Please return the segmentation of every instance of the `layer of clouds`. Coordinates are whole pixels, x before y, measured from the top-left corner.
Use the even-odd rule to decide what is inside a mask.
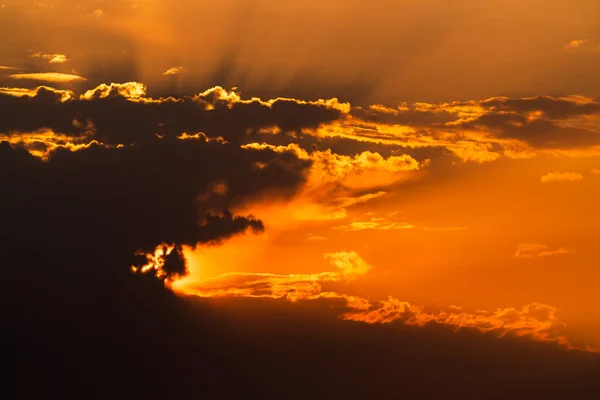
[[[346,320],[371,324],[386,324],[398,322],[411,326],[423,327],[432,324],[450,325],[457,329],[472,329],[482,332],[492,332],[501,337],[507,335],[522,336],[537,340],[556,343],[567,348],[574,348],[561,332],[563,325],[557,316],[558,308],[549,305],[534,303],[524,306],[520,309],[509,307],[490,312],[481,310],[474,312],[467,312],[456,306],[449,307],[452,311],[428,311],[421,307],[392,297],[382,301],[372,300],[335,291],[335,284],[342,282],[346,284],[368,273],[373,267],[355,252],[326,253],[325,256],[338,271],[309,274],[295,274],[283,275],[264,273],[227,273],[197,282],[182,280],[175,282],[173,288],[184,294],[211,298],[232,297],[285,299],[292,302],[303,301],[342,301],[345,305],[345,310],[340,313],[339,317]],[[520,245],[516,257],[523,257],[542,256],[564,254],[565,250],[548,251],[546,246],[532,245]],[[329,291],[323,288],[329,284]],[[590,351],[597,351],[591,348],[586,349]]]

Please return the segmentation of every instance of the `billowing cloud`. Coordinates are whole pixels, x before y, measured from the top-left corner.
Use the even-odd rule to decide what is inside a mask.
[[[443,103],[412,103],[392,113],[377,107],[353,109],[352,114],[340,122],[323,126],[315,131],[305,133],[321,137],[343,138],[404,148],[446,148],[462,160],[480,163],[494,161],[502,157],[517,158],[530,158],[543,153],[556,154],[570,150],[580,154],[593,153],[600,144],[600,105],[596,100],[580,96],[567,96],[561,97],[539,96],[528,98],[517,98],[499,97],[478,101]]]
[[[211,137],[220,137],[237,142],[246,142],[264,128],[278,126],[282,132],[293,132],[308,128],[315,128],[323,123],[337,119],[345,112],[346,106],[334,99],[309,102],[282,98],[263,101],[259,99],[243,100],[237,93],[217,87],[193,96],[174,97],[155,99],[147,97],[145,84],[134,82],[119,84],[103,84],[87,91],[78,97],[51,99],[58,96],[56,91],[42,89],[29,101],[10,95],[0,98],[3,106],[0,112],[13,115],[10,119],[4,119],[0,126],[0,132],[15,131],[29,131],[46,128],[58,133],[80,135],[80,129],[71,125],[74,119],[90,119],[96,127],[98,140],[111,144],[128,143],[151,139],[157,134],[179,136],[185,133],[192,135],[201,132]],[[39,116],[35,119],[25,118],[30,112]],[[26,78],[32,75],[24,74]]]
[[[574,182],[583,180],[583,175],[579,173],[571,172],[552,172],[554,173],[549,173],[541,177],[540,179],[542,183],[561,182]]]
[[[529,258],[544,257],[558,255],[563,255],[573,253],[573,251],[568,250],[563,247],[561,247],[554,249],[549,248],[549,246],[541,244],[520,244],[517,246],[517,250],[514,256],[516,258]]]
[[[314,150],[310,152],[295,144],[277,146],[264,143],[249,143],[241,147],[247,149],[269,149],[282,153],[291,153],[300,159],[310,161],[311,165],[307,178],[307,182],[292,200],[284,203],[276,199],[265,199],[255,204],[239,209],[240,212],[248,212],[256,214],[267,215],[267,224],[272,227],[283,227],[303,221],[316,221],[339,220],[347,217],[347,208],[374,201],[387,195],[385,188],[419,178],[424,172],[429,164],[428,158],[420,162],[408,155],[393,155],[386,158],[377,153],[367,151],[352,155],[341,155],[328,150],[322,151]],[[264,168],[261,164],[256,168]]]

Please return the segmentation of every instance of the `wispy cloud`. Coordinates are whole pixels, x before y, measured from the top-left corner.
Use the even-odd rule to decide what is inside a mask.
[[[553,173],[549,173],[541,177],[540,179],[542,183],[561,182],[573,182],[582,180],[584,178],[582,174],[573,172],[555,172]]]
[[[574,252],[563,247],[558,248],[553,250],[546,245],[540,244],[520,244],[517,246],[517,250],[514,256],[516,258],[529,258],[544,257],[556,255],[563,255],[572,253]]]
[[[314,235],[309,235],[306,240],[311,241],[323,241],[327,240],[327,238],[322,236]]]
[[[364,215],[368,218],[354,220],[346,224],[335,227],[331,229],[348,232],[370,230],[380,230],[384,231],[391,230],[396,230],[419,229],[426,231],[437,232],[448,232],[465,230],[469,227],[461,226],[435,227],[421,226],[409,223],[398,218],[397,213],[394,213],[386,215],[379,215],[373,212],[370,212]]]
[[[175,66],[177,67],[173,67],[164,72],[163,75],[175,75],[181,73],[184,69],[184,68],[180,66]]]

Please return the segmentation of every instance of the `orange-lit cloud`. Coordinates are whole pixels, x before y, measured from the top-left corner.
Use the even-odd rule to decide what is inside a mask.
[[[305,184],[292,201],[282,202],[265,200],[254,205],[241,207],[238,212],[266,215],[266,223],[272,227],[280,226],[284,227],[299,221],[319,221],[344,219],[347,215],[346,208],[359,204],[370,202],[387,195],[383,188],[417,178],[423,169],[429,165],[429,159],[420,162],[407,155],[392,156],[385,158],[379,154],[368,151],[350,156],[333,153],[332,150],[307,152],[295,144],[284,146],[276,146],[263,143],[250,143],[241,147],[245,149],[267,149],[283,153],[289,152],[302,160],[308,160],[312,163]],[[257,164],[257,168],[265,167]]]
[[[377,217],[372,217],[368,220],[364,221],[353,221],[348,224],[339,226],[334,228],[339,230],[346,231],[374,230],[391,230],[414,229],[415,226],[405,222],[400,222],[390,221],[385,218]]]
[[[176,66],[176,67],[169,68],[168,70],[163,73],[163,75],[176,75],[180,73],[184,70],[184,68],[180,66]]]
[[[589,41],[586,39],[575,39],[566,44],[565,47],[567,50],[580,48],[581,47],[587,43]]]
[[[16,97],[21,97],[25,96],[32,97],[36,96],[42,91],[50,92],[60,96],[62,102],[64,102],[75,97],[75,95],[72,91],[68,90],[60,90],[45,86],[39,86],[34,89],[4,87],[0,87],[0,94],[5,94]]]
[[[516,252],[514,256],[516,258],[527,258],[544,257],[556,255],[563,255],[573,253],[573,251],[568,250],[562,247],[552,250],[547,245],[539,244],[519,244]]]
[[[6,141],[16,147],[24,148],[31,154],[44,160],[48,159],[52,152],[60,148],[75,151],[86,149],[92,146],[101,146],[106,148],[113,147],[119,147],[122,145],[114,146],[110,146],[102,143],[97,140],[92,138],[94,131],[93,125],[88,120],[87,125],[83,125],[81,122],[74,120],[73,124],[80,124],[87,134],[77,138],[71,137],[64,134],[57,133],[50,131],[22,132],[11,134],[4,134],[0,133],[0,141]]]
[[[541,177],[540,179],[542,183],[561,182],[574,182],[579,181],[583,179],[583,175],[579,173],[571,172],[557,172],[553,173],[549,173]]]
[[[146,93],[146,87],[144,84],[136,82],[127,82],[122,84],[111,83],[111,85],[103,84],[93,89],[87,91],[81,95],[81,99],[87,100],[107,98],[112,95],[117,95],[129,99],[138,99],[144,97]]]
[[[189,285],[190,278],[186,278],[173,282],[172,287],[176,291],[203,297],[215,297],[232,296],[277,298],[284,297],[291,301],[307,299],[313,299],[336,295],[323,292],[322,285],[326,283],[339,282],[349,282],[368,272],[372,267],[355,252],[325,253],[325,257],[337,270],[333,272],[324,272],[312,274],[291,274],[287,275],[267,273],[242,273],[232,272],[209,278]]]
[[[39,52],[31,55],[32,58],[42,58],[48,60],[48,62],[52,64],[55,63],[64,63],[68,61],[67,57],[63,54],[48,54]]]
[[[284,298],[292,302],[329,299],[342,300],[346,305],[347,309],[339,315],[342,319],[373,324],[384,324],[398,321],[409,325],[422,326],[432,323],[449,325],[459,329],[464,328],[477,330],[481,332],[494,332],[499,336],[511,335],[527,337],[537,340],[553,342],[569,348],[574,348],[561,332],[564,324],[557,317],[558,309],[548,305],[536,303],[528,304],[519,309],[510,307],[498,309],[494,311],[480,310],[466,312],[463,307],[453,305],[448,307],[449,311],[428,311],[423,307],[390,297],[386,300],[371,300],[362,297],[324,290],[323,285],[354,281],[370,271],[373,267],[355,252],[325,253],[331,265],[336,267],[338,271],[307,274],[239,273],[227,273],[196,281],[189,277],[174,281],[170,287],[178,293],[203,297],[243,297]],[[585,350],[595,351],[592,347]]]
[[[79,75],[70,74],[66,74],[57,72],[48,72],[46,73],[30,73],[14,74],[9,76],[14,79],[25,80],[43,81],[48,82],[61,83],[65,83],[77,81],[82,81],[87,80]]]
[[[323,236],[313,235],[311,235],[309,234],[306,240],[311,241],[322,241],[327,240],[327,238]]]
[[[438,227],[420,226],[407,222],[398,216],[397,212],[386,215],[382,215],[374,212],[370,212],[361,218],[354,218],[348,223],[333,227],[334,230],[338,230],[348,232],[370,230],[379,230],[383,231],[396,230],[421,229],[421,230],[435,232],[443,232],[460,231],[468,229],[468,227],[460,226]]]

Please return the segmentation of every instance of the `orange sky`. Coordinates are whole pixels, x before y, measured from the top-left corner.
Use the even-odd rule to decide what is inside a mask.
[[[0,94],[34,96],[30,90],[42,85],[70,91],[65,96],[86,101],[85,91],[106,83],[142,82],[146,88],[129,84],[117,93],[132,102],[167,101],[160,96],[201,93],[218,84],[224,88],[204,93],[232,107],[258,96],[264,104],[280,96],[292,98],[295,104],[321,107],[341,113],[334,121],[278,135],[284,129],[276,124],[244,139],[243,148],[256,151],[270,149],[312,163],[306,181],[294,196],[283,199],[267,191],[252,199],[230,204],[235,214],[253,214],[265,223],[265,233],[236,236],[214,245],[185,249],[191,274],[172,285],[180,293],[255,295],[245,286],[249,277],[268,286],[265,295],[302,294],[307,281],[323,285],[305,296],[346,296],[389,307],[390,297],[425,309],[414,317],[459,324],[479,314],[486,325],[508,308],[518,310],[513,325],[554,323],[554,314],[538,318],[522,307],[537,303],[552,308],[563,325],[551,339],[566,336],[572,345],[600,347],[599,247],[600,223],[600,2],[595,0],[386,1],[361,2],[356,0],[288,2],[257,0],[250,6],[233,1],[164,1],[160,0],[94,1],[55,0],[46,4],[5,0],[0,17]],[[47,141],[51,148],[85,146],[93,139],[86,134],[71,142],[50,126],[45,133],[0,131],[0,139],[32,149],[31,141]],[[229,182],[222,182],[206,192],[211,196],[225,196]],[[107,95],[109,87],[102,87],[88,97]]]

